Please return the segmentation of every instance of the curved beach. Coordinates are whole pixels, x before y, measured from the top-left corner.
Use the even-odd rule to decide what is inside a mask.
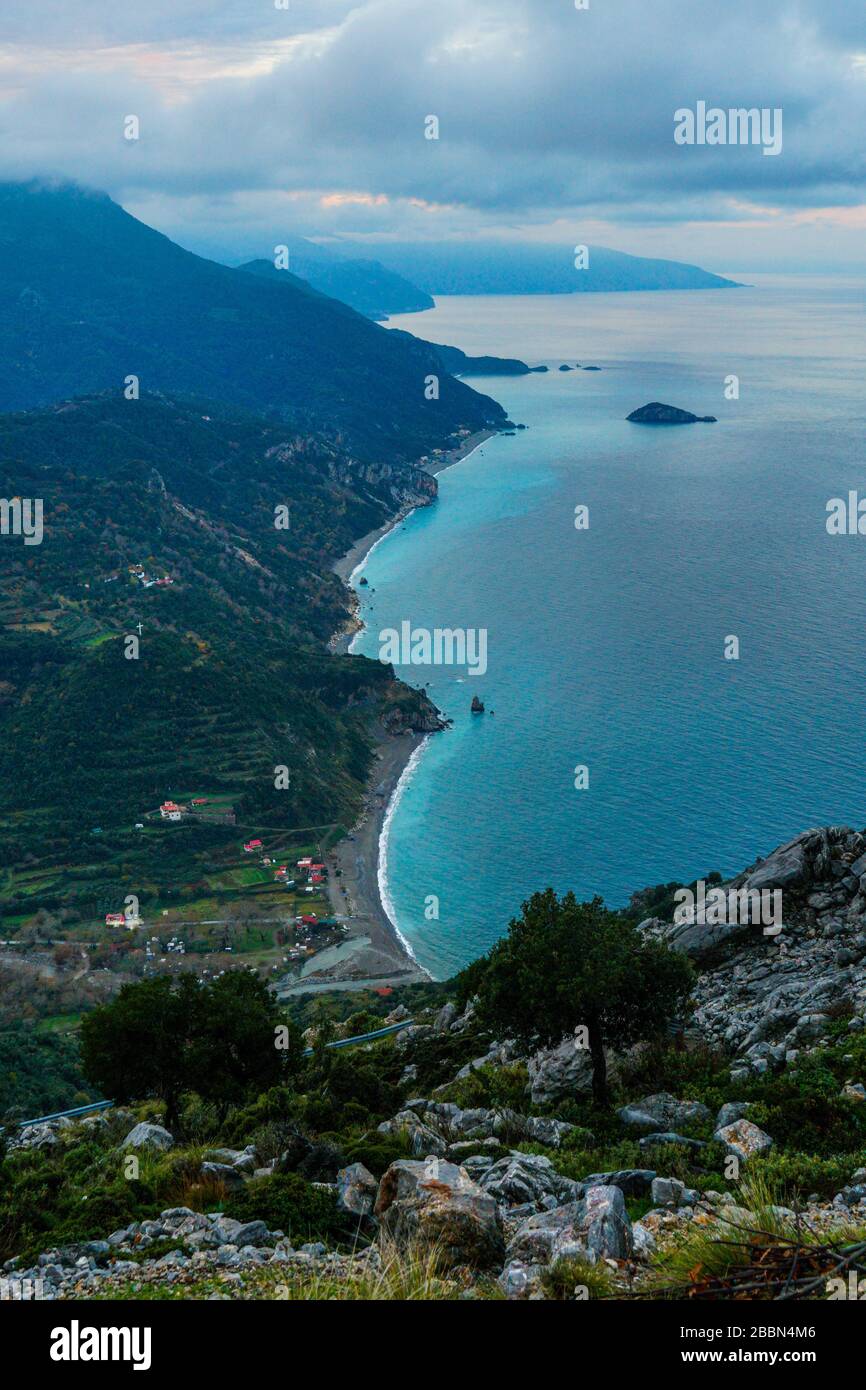
[[[350,942],[366,937],[369,945],[354,950],[351,959],[352,972],[372,976],[391,972],[378,983],[401,983],[430,978],[429,973],[419,965],[398,928],[388,888],[387,848],[391,821],[430,734],[381,735],[377,737],[376,761],[371,771],[362,816],[347,838],[337,844],[329,856],[332,870],[330,877],[332,909],[350,919]],[[410,508],[362,538],[332,568],[350,589],[372,552],[415,508]],[[444,458],[433,474],[437,475],[466,458],[497,432],[485,429],[469,437]],[[358,601],[353,589],[354,621],[331,639],[331,650],[347,653],[363,625],[357,615]]]

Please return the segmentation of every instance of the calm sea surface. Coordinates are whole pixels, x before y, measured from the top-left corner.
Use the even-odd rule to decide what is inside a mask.
[[[514,437],[497,437],[440,477],[440,501],[416,512],[377,548],[364,567],[369,588],[360,589],[366,626],[354,648],[377,656],[382,628],[485,628],[489,669],[478,677],[447,666],[397,668],[454,720],[453,730],[429,740],[403,785],[387,830],[383,879],[390,911],[418,958],[436,977],[445,977],[488,948],[531,892],[548,885],[622,905],[638,887],[715,870],[731,874],[811,824],[866,820],[866,537],[830,537],[825,528],[827,500],[859,488],[866,498],[865,285],[861,282],[754,277],[754,287],[735,291],[441,299],[434,310],[393,320],[394,326],[477,353],[511,355],[552,367],[546,376],[472,381],[530,428]],[[627,413],[653,399],[719,417],[719,424],[653,429],[626,423]],[[589,506],[589,530],[574,529],[575,506]],[[723,659],[728,635],[739,637],[740,660]],[[589,767],[589,789],[574,789],[576,765]],[[725,378],[739,377],[739,399],[725,399]],[[469,715],[474,693],[487,703],[483,718]],[[577,362],[604,370],[558,372]]]

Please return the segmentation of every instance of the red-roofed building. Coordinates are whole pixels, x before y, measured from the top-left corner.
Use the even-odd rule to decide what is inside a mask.
[[[108,913],[105,918],[105,924],[108,926],[125,926],[125,917],[123,913]]]
[[[243,845],[244,852],[249,853],[262,848],[262,843],[261,839],[253,839]]]

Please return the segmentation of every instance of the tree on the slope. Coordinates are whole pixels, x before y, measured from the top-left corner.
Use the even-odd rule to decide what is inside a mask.
[[[606,1047],[621,1049],[662,1035],[669,1021],[677,1016],[687,1000],[693,976],[688,960],[659,943],[646,940],[628,920],[605,908],[600,897],[580,904],[571,892],[559,900],[551,888],[536,894],[523,906],[522,915],[510,923],[508,935],[463,974],[463,994],[479,994],[478,1020],[500,1036],[512,1037],[528,1049],[557,1044],[564,1037],[583,1027],[592,1063],[593,1098],[600,1107],[608,1104]]]

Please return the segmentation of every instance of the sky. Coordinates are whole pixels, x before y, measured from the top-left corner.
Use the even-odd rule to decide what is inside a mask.
[[[720,272],[866,270],[866,5],[858,0],[649,0],[560,0],[286,0],[188,0],[3,0],[0,15],[0,179],[69,178],[107,191],[136,215],[193,249],[228,260],[268,254],[287,235],[364,242],[384,259],[387,241],[510,240],[601,244],[628,252],[693,261]],[[782,109],[783,143],[775,157],[755,145],[684,145],[674,142],[675,111],[707,106]],[[123,138],[128,115],[139,117],[139,139]],[[439,139],[425,139],[425,121],[437,117]]]

